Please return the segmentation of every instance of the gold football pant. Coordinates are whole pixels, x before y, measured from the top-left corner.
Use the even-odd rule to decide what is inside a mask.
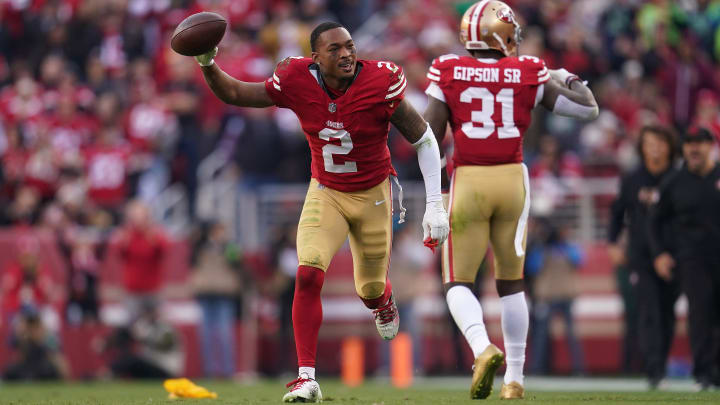
[[[384,293],[391,248],[392,230],[392,203],[391,186],[388,179],[370,189],[356,192],[342,192],[325,187],[313,178],[310,183],[298,226],[297,241],[298,260],[300,265],[311,266],[326,271],[333,256],[343,244],[349,235],[353,262],[353,270],[356,292],[361,298],[377,298]]]
[[[455,170],[452,181],[449,200],[450,233],[447,241],[443,246],[443,282],[473,283],[488,248],[488,242],[493,246],[495,278],[499,280],[517,280],[523,278],[523,266],[525,251],[527,221],[529,210],[529,186],[527,168],[524,164],[506,164],[491,166],[460,166]]]

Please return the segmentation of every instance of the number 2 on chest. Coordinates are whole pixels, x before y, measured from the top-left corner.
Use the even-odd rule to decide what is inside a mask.
[[[478,139],[486,139],[496,130],[495,123],[492,118],[495,111],[496,102],[501,104],[502,111],[501,115],[502,119],[502,126],[497,128],[498,138],[503,139],[520,137],[519,129],[515,126],[514,116],[513,89],[506,88],[499,91],[495,97],[487,88],[479,87],[469,87],[460,94],[460,101],[464,103],[473,103],[474,98],[482,100],[482,109],[471,111],[471,122],[466,122],[462,124],[462,130],[469,138]],[[476,126],[473,124],[480,124],[483,126]]]
[[[320,138],[326,141],[330,141],[334,139],[338,139],[341,141],[341,145],[331,144],[327,144],[322,148],[325,171],[332,173],[352,173],[357,172],[357,163],[352,161],[347,161],[343,164],[335,164],[333,160],[333,155],[345,155],[349,154],[353,147],[353,145],[350,134],[346,130],[338,129],[325,128],[318,133]]]

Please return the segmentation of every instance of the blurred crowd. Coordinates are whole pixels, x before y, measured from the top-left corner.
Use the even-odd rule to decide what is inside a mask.
[[[421,112],[425,106],[426,71],[432,59],[445,53],[464,53],[457,40],[459,18],[472,1],[440,0],[1,0],[0,6],[0,225],[21,227],[36,226],[55,235],[70,274],[65,319],[76,322],[98,318],[97,289],[99,269],[108,253],[120,256],[123,288],[129,293],[127,303],[137,319],[153,319],[154,303],[149,299],[160,287],[159,267],[173,238],[151,219],[152,202],[171,185],[182,185],[188,197],[187,215],[194,219],[199,165],[212,152],[243,187],[252,188],[262,184],[304,182],[309,176],[309,151],[292,111],[277,109],[244,109],[225,106],[210,93],[193,59],[175,54],[168,45],[173,28],[187,15],[206,9],[226,16],[230,24],[216,61],[226,71],[240,80],[261,81],[269,77],[276,63],[288,56],[309,54],[309,33],[318,22],[338,20],[352,31],[362,58],[392,60],[403,66],[408,80],[406,96]],[[525,158],[540,189],[534,212],[549,215],[565,191],[584,176],[615,176],[639,163],[635,148],[640,127],[656,123],[682,129],[698,123],[720,134],[720,1],[716,0],[546,0],[508,0],[524,27],[520,53],[541,56],[551,69],[564,68],[589,81],[601,107],[601,116],[593,123],[581,123],[537,111],[525,139]],[[241,249],[228,245],[226,230],[194,221],[198,225],[191,265],[213,269],[227,282],[203,286],[203,276],[192,281],[208,325],[216,325],[221,354],[207,354],[217,360],[206,365],[208,374],[226,375],[234,371],[222,360],[233,354],[225,340],[232,331],[226,329],[237,308],[229,303],[243,281],[239,274]],[[21,280],[30,280],[37,301],[50,300],[50,287],[41,280],[45,270],[30,258],[38,252],[28,247],[1,275],[17,284],[13,297],[24,294]],[[269,262],[278,269],[274,292],[289,304],[295,260],[288,251],[292,239],[284,227],[273,242]],[[421,179],[414,150],[393,131],[389,145],[401,179]],[[26,313],[24,329],[35,327],[37,313],[9,300],[4,290],[4,313]],[[547,307],[565,311],[565,303],[550,300]],[[579,265],[574,253],[567,263],[568,270]],[[552,243],[564,243],[557,230]],[[281,330],[283,339],[290,338],[290,330]]]
[[[426,69],[433,58],[449,52],[463,53],[456,39],[459,15],[471,2],[424,0],[421,8],[412,1],[288,0],[235,2],[227,0],[21,0],[3,2],[0,8],[0,152],[2,160],[2,223],[36,222],[50,202],[78,223],[118,223],[120,207],[133,196],[150,202],[171,184],[182,184],[189,197],[189,215],[193,214],[199,162],[216,149],[248,187],[269,182],[303,182],[308,176],[309,155],[295,118],[288,110],[227,108],[210,93],[192,59],[171,52],[168,39],[177,23],[193,11],[212,10],[227,16],[230,26],[216,61],[237,79],[264,81],[278,61],[290,55],[309,55],[308,33],[321,20],[338,20],[354,32],[362,58],[391,59],[403,65],[409,80],[406,96],[422,111],[425,103]],[[612,175],[637,163],[633,150],[639,127],[649,123],[686,127],[697,122],[720,131],[720,63],[720,1],[530,1],[510,1],[524,26],[521,53],[541,56],[551,68],[565,68],[590,82],[603,111],[597,122],[584,124],[538,112],[525,141],[526,159],[533,167],[533,177],[576,175]],[[413,150],[393,133],[390,142],[396,167],[404,178],[419,179]]]

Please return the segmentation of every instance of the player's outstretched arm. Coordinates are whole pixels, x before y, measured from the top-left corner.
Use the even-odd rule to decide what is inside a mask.
[[[447,124],[450,118],[450,111],[446,104],[432,96],[428,96],[428,105],[424,114],[424,118],[432,130],[439,146],[442,145],[442,142],[445,137],[447,128]],[[441,162],[441,188],[445,194],[450,187],[449,178],[445,169],[446,161],[445,153],[442,147],[439,147]]]
[[[423,220],[424,237],[426,244],[432,248],[444,242],[449,232],[448,217],[442,202],[440,178],[441,166],[439,148],[436,139],[430,126],[416,110],[412,107],[408,101],[403,99],[391,117],[391,122],[416,149],[420,168],[423,175],[426,191],[426,210]]]
[[[201,67],[202,72],[206,82],[215,95],[225,103],[245,107],[268,107],[274,105],[274,103],[267,93],[263,82],[250,83],[238,80],[230,76],[219,68],[214,62],[214,58],[217,53],[218,47],[206,54],[200,55],[195,57]]]
[[[544,84],[544,91],[541,103],[549,110],[558,115],[584,120],[592,120],[598,117],[599,111],[597,103],[591,90],[575,75],[564,69],[550,70],[551,79]]]

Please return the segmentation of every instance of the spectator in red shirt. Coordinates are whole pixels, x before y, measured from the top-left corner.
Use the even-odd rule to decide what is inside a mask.
[[[168,240],[164,231],[153,223],[151,219],[148,205],[138,200],[134,200],[127,204],[124,225],[118,229],[112,239],[112,246],[119,257],[122,275],[122,282],[127,295],[127,308],[132,320],[139,314],[139,310],[144,304],[155,301],[156,296],[162,285],[162,267],[168,248]]]
[[[50,276],[50,272],[47,266],[41,265],[38,258],[37,246],[23,242],[23,246],[19,246],[20,251],[17,258],[3,269],[0,287],[0,297],[2,297],[2,309],[4,321],[9,321],[23,308],[31,308],[35,310],[41,310],[51,301],[53,293],[52,289],[53,283]]]
[[[91,200],[101,207],[113,210],[117,208],[127,199],[128,191],[127,177],[129,173],[131,153],[130,146],[123,142],[119,135],[111,129],[105,128],[99,132],[97,141],[84,150],[85,164],[87,176],[88,194]]]

